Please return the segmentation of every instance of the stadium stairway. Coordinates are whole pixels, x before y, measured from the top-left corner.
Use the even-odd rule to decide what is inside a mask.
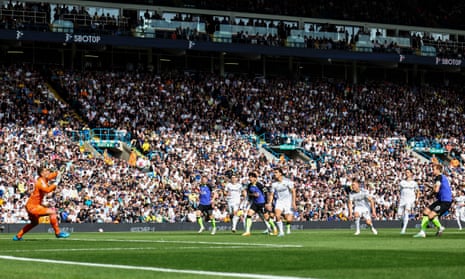
[[[430,158],[428,158],[425,156],[411,149],[407,149],[407,153],[408,152],[415,157],[419,159],[420,159],[421,162],[425,163],[430,161]]]
[[[283,150],[278,148],[273,147],[273,149],[277,152],[281,154],[284,154],[287,159],[290,160],[298,161],[309,162],[313,160],[310,158],[304,153],[298,149],[297,148],[291,149],[287,149]]]
[[[66,119],[70,116],[75,121],[79,122],[81,125],[82,126],[86,126],[87,123],[83,120],[81,116],[70,106],[69,106],[70,108],[69,114],[67,114],[63,115],[63,119],[61,123],[65,125],[68,120],[64,120]],[[60,95],[52,86],[50,83],[46,83],[47,88],[50,93],[54,96],[54,98],[60,102],[64,103],[69,105]]]
[[[280,159],[276,156],[266,148],[262,145],[259,145],[258,147],[259,153],[264,155],[265,156],[267,160],[271,161],[275,161]]]
[[[100,152],[95,149],[88,141],[85,141],[82,145],[85,151],[90,153],[95,158],[102,158],[103,156]]]
[[[133,148],[126,143],[122,141],[118,141],[118,147],[116,148],[101,148],[94,144],[94,140],[99,140],[98,136],[94,135],[93,140],[87,141],[83,142],[82,145],[85,151],[90,153],[93,157],[98,158],[103,157],[103,153],[104,149],[106,149],[110,155],[127,161],[129,158],[132,149]],[[47,82],[46,84],[48,89],[53,95],[56,100],[63,103],[68,104],[70,108],[69,115],[66,115],[63,117],[69,118],[69,116],[75,121],[79,122],[81,127],[88,127],[88,122],[84,121],[80,114],[77,113],[73,106],[69,105],[69,104],[58,92],[51,84]],[[139,157],[143,156],[136,148],[136,152]]]
[[[421,159],[422,162],[431,162],[433,155],[438,159],[438,162],[444,165],[449,165],[451,160],[453,159],[451,156],[446,153],[440,154],[442,153],[432,153],[425,151],[415,151],[411,150],[410,152],[416,157]]]

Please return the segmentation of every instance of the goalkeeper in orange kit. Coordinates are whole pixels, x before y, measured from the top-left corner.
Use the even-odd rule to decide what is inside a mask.
[[[55,209],[46,207],[47,206],[42,205],[42,201],[45,195],[52,192],[56,189],[57,185],[53,184],[49,185],[49,181],[54,179],[58,176],[59,172],[51,172],[48,168],[44,167],[39,167],[37,171],[39,176],[35,184],[34,189],[29,198],[26,204],[26,209],[29,215],[30,223],[24,226],[13,238],[14,242],[15,241],[23,240],[23,235],[32,229],[39,224],[39,218],[43,216],[49,216],[51,226],[52,226],[55,232],[55,236],[58,238],[65,238],[69,237],[69,233],[65,232],[61,232],[58,224],[57,213]]]

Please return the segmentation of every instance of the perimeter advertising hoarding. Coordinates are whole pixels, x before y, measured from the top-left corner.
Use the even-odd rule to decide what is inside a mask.
[[[197,235],[198,227],[198,223],[148,223],[126,224],[85,223],[81,224],[61,223],[60,228],[64,231],[71,233],[80,232],[135,232],[133,233],[141,232],[184,231]],[[291,230],[326,229],[354,229],[354,222],[348,221],[311,221],[307,222],[296,222],[292,223]],[[377,229],[395,228],[400,230],[402,221],[372,221]],[[26,224],[2,224],[3,230],[0,229],[0,233],[8,234],[16,233]],[[49,224],[40,224],[31,231],[31,233],[45,233],[43,232],[55,233]],[[231,223],[217,223],[217,231],[231,232]],[[441,220],[442,224],[448,228],[457,228],[457,224],[455,220]],[[254,225],[254,231],[259,232],[266,228],[263,222],[256,222]],[[420,225],[420,221],[409,221],[409,229],[419,229]],[[361,224],[361,228],[366,228],[366,224]],[[240,224],[237,229],[244,230]],[[207,230],[209,229],[207,224]]]

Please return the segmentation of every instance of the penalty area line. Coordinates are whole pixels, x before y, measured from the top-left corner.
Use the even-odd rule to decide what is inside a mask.
[[[169,268],[150,267],[136,266],[94,263],[82,262],[64,261],[60,260],[40,259],[33,258],[19,257],[0,255],[0,259],[17,261],[46,263],[92,267],[108,268],[123,269],[132,270],[151,271],[171,273],[177,273],[198,275],[217,276],[240,278],[267,279],[315,279],[317,278],[296,277],[267,275],[263,274],[237,273],[194,270],[173,269]]]

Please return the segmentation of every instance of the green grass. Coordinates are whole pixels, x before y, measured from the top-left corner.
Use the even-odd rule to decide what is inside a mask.
[[[454,229],[447,230],[441,238],[434,237],[434,232],[430,231],[426,239],[411,238],[416,231],[411,230],[409,234],[400,235],[398,230],[382,229],[376,237],[367,230],[363,230],[360,236],[354,236],[351,230],[312,230],[296,231],[282,238],[264,235],[257,231],[249,238],[223,231],[214,236],[206,232],[200,235],[191,231],[175,232],[128,233],[75,233],[68,239],[55,239],[52,234],[28,233],[23,241],[17,242],[11,241],[12,235],[0,234],[0,278],[30,278],[35,279],[48,278],[106,278],[110,279],[129,278],[272,278],[294,277],[313,278],[440,278],[463,278],[465,273],[465,233]]]

